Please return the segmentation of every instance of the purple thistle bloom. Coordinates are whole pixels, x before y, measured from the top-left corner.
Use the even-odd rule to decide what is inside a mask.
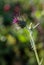
[[[16,19],[15,17],[13,20],[13,23],[17,23],[18,21],[17,17]]]

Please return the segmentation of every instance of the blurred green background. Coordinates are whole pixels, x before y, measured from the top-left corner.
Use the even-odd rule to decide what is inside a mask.
[[[33,37],[36,47],[38,55],[39,55],[39,57],[40,61],[42,57],[43,59],[42,65],[44,65],[44,0],[0,0],[0,65],[38,65],[34,52],[30,42],[31,37],[30,39],[30,30],[29,32],[27,28],[26,27],[26,26],[31,27],[32,27]],[[38,23],[40,23],[38,27],[37,25],[37,28],[33,29],[33,27]],[[29,24],[32,23],[32,25]],[[15,20],[18,19],[17,21]]]

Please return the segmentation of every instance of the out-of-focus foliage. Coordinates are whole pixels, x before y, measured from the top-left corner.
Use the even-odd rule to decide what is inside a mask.
[[[0,65],[38,65],[37,62],[33,49],[31,46],[30,39],[31,39],[30,36],[30,31],[28,31],[27,26],[31,28],[30,23],[32,23],[32,29],[31,29],[33,33],[33,38],[35,42],[37,51],[40,59],[40,61],[43,56],[43,60],[42,65],[44,65],[44,3],[43,2],[44,0],[0,0]],[[33,28],[37,23],[41,23],[40,24],[37,28],[33,29]],[[17,20],[17,22],[13,21],[14,18],[18,19]]]

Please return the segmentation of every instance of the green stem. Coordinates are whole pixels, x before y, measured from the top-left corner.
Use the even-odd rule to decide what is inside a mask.
[[[43,58],[40,62],[39,58],[36,48],[34,40],[32,36],[32,31],[28,29],[29,33],[30,32],[31,44],[33,48],[36,58],[38,65],[41,65],[42,63]]]
[[[30,37],[32,42],[30,43],[33,45],[33,49],[35,54],[38,65],[40,64],[39,61],[38,53],[37,52],[34,40],[33,39],[31,32],[32,33],[30,30]]]

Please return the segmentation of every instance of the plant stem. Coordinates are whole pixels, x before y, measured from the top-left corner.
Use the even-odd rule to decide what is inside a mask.
[[[28,30],[30,33],[30,39],[32,40],[30,40],[32,48],[33,48],[36,58],[38,65],[41,65],[43,60],[43,58],[40,62],[39,58],[36,48],[35,43],[33,38],[31,29],[28,29]]]
[[[35,43],[32,36],[32,32],[30,30],[30,33],[31,43],[33,47],[33,48],[36,58],[38,65],[40,64],[39,61],[38,53],[37,52],[36,48]]]

